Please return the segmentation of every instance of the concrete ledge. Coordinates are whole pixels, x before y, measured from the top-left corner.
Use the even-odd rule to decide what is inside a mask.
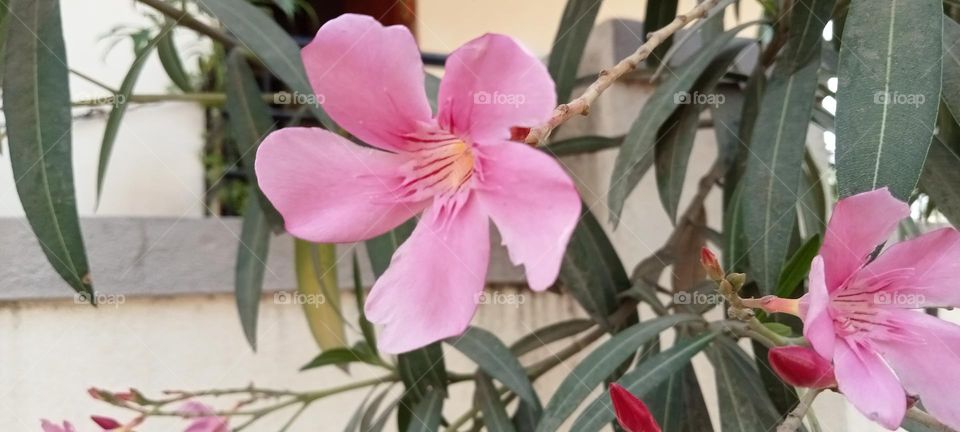
[[[233,293],[234,267],[239,241],[241,220],[235,217],[211,218],[80,218],[95,287],[99,293],[135,296],[166,296],[173,295]],[[50,267],[25,219],[0,217],[0,301],[13,301],[37,299],[60,299],[72,297],[73,292]],[[264,283],[264,292],[288,290],[296,286],[293,258],[293,241],[287,234],[272,237]],[[487,278],[488,284],[515,284],[524,282],[522,270],[511,264],[495,230],[491,230],[492,254]],[[363,244],[338,245],[338,275],[342,289],[352,289],[351,256],[355,249],[359,255],[364,284],[369,286],[373,280]]]

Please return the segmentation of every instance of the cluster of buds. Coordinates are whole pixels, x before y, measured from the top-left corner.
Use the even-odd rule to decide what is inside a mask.
[[[723,269],[716,255],[708,247],[701,248],[700,258],[700,262],[706,273],[709,278],[718,284],[719,293],[731,304],[727,314],[739,320],[747,320],[754,317],[754,313],[750,308],[745,306],[738,294],[744,285],[747,277],[741,273],[731,273],[727,274]]]

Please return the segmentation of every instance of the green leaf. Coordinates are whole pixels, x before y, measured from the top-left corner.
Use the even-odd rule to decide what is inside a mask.
[[[360,431],[367,432],[374,430],[378,425],[381,430],[384,426],[387,418],[392,410],[392,407],[387,409],[381,416],[377,416],[378,409],[389,392],[391,388],[386,388],[377,396],[371,402],[367,407],[360,423]]]
[[[562,284],[574,297],[594,320],[606,328],[610,330],[609,316],[618,307],[617,294],[630,288],[630,281],[615,250],[599,223],[590,211],[584,206],[582,216],[572,236],[564,256],[559,277]]]
[[[800,199],[797,204],[798,210],[798,218],[802,223],[803,232],[806,237],[817,235],[823,236],[826,230],[827,208],[827,200],[821,179],[820,171],[815,162],[809,148],[805,152],[800,188]]]
[[[939,120],[940,126],[931,146],[920,182],[922,190],[928,194],[939,210],[955,226],[960,226],[960,188],[956,187],[960,184],[960,139],[960,128],[955,119],[945,113],[941,112]]]
[[[9,4],[0,4],[0,86],[2,86],[4,70],[5,69],[2,64],[5,58],[4,51],[8,37],[7,30],[9,26],[8,11]],[[0,148],[0,153],[2,153],[2,148]]]
[[[334,244],[318,244],[298,239],[294,239],[294,256],[297,279],[297,303],[301,304],[309,327],[316,343],[322,351],[347,346],[344,328],[344,320],[341,309],[341,300],[336,269],[337,258]]]
[[[623,143],[624,136],[613,137],[595,136],[581,136],[549,143],[543,150],[557,157],[596,152],[602,150],[619,146]]]
[[[201,5],[220,20],[226,29],[233,33],[242,44],[246,48],[276,76],[288,86],[291,91],[304,95],[314,95],[313,90],[306,75],[300,54],[300,49],[287,32],[256,6],[245,0],[204,0]],[[316,104],[310,104],[310,110],[326,129],[337,130],[336,125],[330,117]]]
[[[375,277],[379,278],[386,270],[396,249],[410,236],[416,224],[416,220],[409,220],[390,231],[379,236],[366,241],[365,245]]]
[[[742,202],[745,226],[755,227],[745,231],[750,248],[749,255],[751,268],[763,294],[770,294],[776,289],[776,279],[786,258],[790,239],[796,220],[796,208],[805,147],[805,139],[817,81],[817,63],[811,61],[807,66],[794,74],[784,75],[784,68],[778,68],[768,82],[752,139],[751,151],[743,181],[743,195]]]
[[[805,242],[784,265],[779,277],[778,287],[776,293],[777,297],[791,297],[796,288],[801,285],[809,272],[812,261],[819,251],[821,243],[821,236],[815,235]]]
[[[257,325],[259,306],[270,241],[270,226],[256,199],[247,199],[241,231],[240,243],[238,247],[235,271],[235,298],[238,312],[245,336],[252,349],[256,351]]]
[[[772,331],[777,334],[786,337],[792,336],[793,332],[790,326],[779,322],[765,322],[764,325],[765,326]]]
[[[523,367],[510,351],[496,336],[485,330],[474,327],[469,327],[466,332],[459,336],[446,339],[446,342],[461,352],[480,367],[482,371],[499,381],[518,395],[520,399],[535,406],[540,406],[540,401]]]
[[[674,373],[647,394],[644,400],[657,421],[661,426],[662,430],[681,432],[704,432],[713,430],[710,418],[697,376],[692,365],[688,363],[685,367]]]
[[[373,386],[358,406],[349,420],[345,428],[344,427],[344,432],[353,432],[357,431],[360,424],[361,419],[364,414],[367,403],[376,390],[376,386]]]
[[[228,55],[225,88],[226,99],[225,108],[229,117],[229,125],[249,182],[254,188],[250,198],[257,201],[273,231],[282,232],[284,224],[282,217],[260,189],[254,168],[257,149],[262,141],[276,126],[267,106],[260,97],[260,91],[252,72],[241,52],[234,50]]]
[[[824,24],[832,12],[833,0],[802,0],[791,13],[790,40],[782,59],[775,66],[772,76],[765,84],[759,113],[754,126],[744,178],[743,201],[745,226],[753,227],[745,232],[751,248],[749,254],[751,269],[762,293],[770,294],[776,290],[777,279],[789,249],[789,244],[796,222],[796,207],[799,200],[799,188],[805,151],[805,143],[818,82],[817,73],[820,63],[820,39]]]
[[[181,61],[178,51],[173,38],[174,30],[166,32],[161,32],[159,41],[157,47],[157,51],[161,64],[171,81],[182,91],[186,93],[193,92],[193,87]]]
[[[128,107],[130,98],[140,74],[148,58],[160,42],[162,38],[172,30],[176,23],[171,21],[164,25],[159,31],[160,33],[153,38],[140,50],[123,80],[117,94],[114,98],[114,104],[107,120],[101,145],[97,177],[97,192],[98,200],[102,193],[106,173],[113,146],[115,142],[122,120]]]
[[[678,0],[653,0],[646,2],[646,7],[644,15],[643,30],[648,34],[667,25],[677,17]],[[664,61],[664,57],[672,45],[673,41],[672,35],[655,48],[646,61],[652,65],[657,65]]]
[[[686,176],[687,167],[698,128],[699,118],[699,111],[694,105],[688,105],[679,109],[675,114],[676,119],[667,123],[663,128],[667,129],[655,145],[655,169],[656,179],[660,200],[670,219],[671,223],[676,223],[678,207]]]
[[[594,324],[591,320],[585,319],[573,319],[559,322],[541,328],[519,339],[510,346],[510,350],[513,355],[518,357],[530,352],[541,348],[549,344],[578,334],[592,327]]]
[[[701,319],[692,315],[679,314],[656,318],[632,326],[616,334],[588,354],[567,376],[561,383],[548,403],[537,428],[538,432],[551,432],[559,429],[560,425],[569,417],[589,394],[626,361],[632,357],[638,349],[646,343],[657,338],[662,331],[681,323]],[[621,378],[622,383],[633,371]],[[575,425],[574,430],[580,430]],[[608,422],[613,419],[612,414]]]
[[[712,341],[717,333],[711,332],[689,340],[680,342],[669,349],[650,357],[641,364],[618,380],[619,384],[641,399],[658,385],[666,380],[669,376],[686,367],[692,357],[701,351]],[[572,430],[581,431],[598,431],[615,419],[608,393],[605,391],[586,408],[576,420],[573,425]]]
[[[841,197],[888,186],[893,195],[903,200],[910,197],[921,173],[936,122],[941,86],[943,18],[941,0],[898,1],[894,0],[854,0],[851,4],[846,23],[840,52],[838,101],[836,113],[837,143],[837,183]]]
[[[942,97],[954,119],[960,123],[960,42],[960,24],[948,17],[944,17],[943,22],[943,36],[942,40],[943,52],[942,89]]]
[[[68,70],[58,0],[10,0],[10,15],[18,18],[9,20],[4,58],[3,107],[7,130],[13,176],[26,217],[52,267],[83,299],[95,302],[90,274],[77,212],[73,177],[71,147],[71,109]]]
[[[406,388],[406,393],[417,402],[424,396],[430,388],[437,388],[446,391],[447,377],[441,342],[437,342],[423,348],[398,355],[398,372]]]
[[[475,404],[479,406],[482,414],[484,424],[489,431],[508,432],[516,431],[506,411],[506,408],[491,380],[485,373],[477,372],[475,380]]]
[[[677,102],[683,93],[688,91],[714,58],[709,55],[698,55],[674,70],[667,80],[657,87],[643,107],[639,115],[630,128],[617,156],[611,179],[608,203],[612,222],[617,222],[622,211],[625,200],[641,179],[653,162],[653,151],[658,131],[679,106]],[[750,24],[737,27],[710,40],[699,52],[705,53],[717,53],[731,41],[734,35]]]
[[[380,365],[380,358],[375,354],[371,347],[364,342],[360,342],[351,348],[341,347],[327,350],[318,355],[305,365],[300,368],[300,372],[329,365],[344,365],[349,363],[360,362],[375,365]]]
[[[734,341],[724,337],[716,338],[715,343],[706,349],[706,353],[715,370],[721,421],[721,430],[725,432],[769,432],[780,422],[780,416],[773,404],[767,396],[753,362]]]
[[[378,353],[376,338],[376,333],[374,325],[366,318],[364,304],[365,306],[365,293],[361,278],[361,274],[358,257],[355,250],[352,257],[352,269],[354,285],[354,291],[357,307],[359,312],[358,323],[365,340],[367,344],[375,354]]]
[[[578,69],[590,34],[603,0],[568,0],[561,19],[548,61],[548,70],[556,85],[557,101],[564,102],[570,100],[572,91],[575,86]]]
[[[425,92],[427,96],[429,104],[433,113],[436,114],[438,105],[438,97],[440,82],[440,78],[428,73],[425,73]]]
[[[412,418],[407,429],[408,432],[438,432],[442,418],[442,412],[444,392],[438,389],[431,389],[426,396],[417,405],[414,409]]]

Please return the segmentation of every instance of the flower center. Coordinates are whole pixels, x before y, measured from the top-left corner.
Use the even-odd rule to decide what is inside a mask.
[[[911,269],[897,269],[878,274],[872,274],[867,271],[850,278],[837,292],[833,293],[831,300],[835,330],[839,335],[848,336],[858,333],[872,337],[900,338],[904,336],[900,328],[890,321],[890,317],[884,308],[908,308],[912,305],[902,304],[902,296],[887,289],[891,284],[908,279],[911,274]]]
[[[432,198],[446,199],[469,187],[475,172],[476,160],[471,145],[460,138],[446,134],[412,139],[419,147],[410,154],[414,157],[404,168],[404,179],[400,186],[402,190],[401,196],[414,201]]]

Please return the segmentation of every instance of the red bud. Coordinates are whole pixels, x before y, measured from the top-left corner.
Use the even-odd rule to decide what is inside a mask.
[[[837,384],[832,365],[812,349],[800,346],[784,346],[770,349],[768,353],[768,359],[773,369],[783,381],[793,386],[819,389],[833,387]]]
[[[660,427],[644,403],[620,385],[613,382],[610,386],[610,395],[613,405],[616,417],[620,425],[628,432],[661,432]]]
[[[123,426],[122,424],[116,420],[108,417],[94,415],[90,417],[98,426],[107,431],[117,429]]]
[[[716,255],[709,249],[702,246],[700,256],[700,262],[710,279],[716,281],[720,281],[724,279],[725,275]]]

